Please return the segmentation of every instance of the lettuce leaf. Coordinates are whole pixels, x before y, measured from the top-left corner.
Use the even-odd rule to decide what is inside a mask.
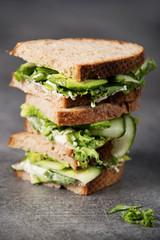
[[[31,162],[29,163],[36,163],[40,161],[45,161],[45,160],[54,162],[59,163],[58,161],[52,158],[47,155],[43,155],[37,152],[28,151],[28,153],[27,151],[23,160],[24,161],[28,160],[27,159]],[[64,165],[64,168],[66,168],[70,167],[69,163],[65,161],[64,161],[60,163]]]
[[[88,129],[84,129],[84,130],[75,131],[68,133],[69,140],[72,145],[73,146],[74,146],[75,159],[78,160],[81,167],[87,167],[89,162],[92,160],[95,160],[98,165],[103,165],[103,160],[102,162],[99,158],[99,155],[96,150],[96,148],[98,148],[104,145],[107,140],[108,142],[109,138],[98,136],[91,136],[91,134],[89,130]]]
[[[97,123],[91,124],[82,125],[82,129],[81,127],[80,129],[81,125],[77,126],[72,126],[72,128],[67,126],[60,127],[51,121],[47,119],[41,111],[30,105],[25,103],[21,106],[22,110],[21,112],[21,116],[26,117],[28,120],[36,130],[46,136],[48,140],[54,142],[56,136],[63,136],[65,135],[67,139],[67,143],[65,144],[69,144],[73,147],[75,155],[75,159],[79,162],[79,166],[83,167],[81,168],[86,168],[91,160],[95,160],[98,165],[102,165],[103,163],[99,158],[99,154],[97,153],[96,148],[98,148],[104,145],[106,141],[110,140],[109,139],[108,137],[104,137],[96,135],[97,136],[93,136],[89,130],[92,129],[98,129],[102,128],[103,129],[106,127],[110,127],[111,125],[110,121],[105,121]]]
[[[147,211],[145,209],[141,209],[143,210],[141,211],[135,207],[130,207],[128,211],[124,212],[122,212],[122,216],[121,216],[126,222],[134,224],[138,224],[140,223],[145,227],[153,227],[153,223],[155,222],[154,213],[153,215],[153,211],[150,207]]]
[[[74,87],[70,88],[71,85],[68,84],[66,79],[69,78],[65,75],[60,74],[55,70],[47,68],[34,65],[36,64],[29,63],[23,64],[18,68],[16,72],[15,77],[17,81],[22,81],[20,80],[25,79],[30,82],[33,81],[38,82],[44,86],[47,89],[62,95],[67,98],[69,97],[74,100],[78,95],[82,96],[87,94],[91,94],[91,104],[94,108],[95,103],[107,98],[107,97],[115,94],[116,93],[121,91],[127,94],[133,89],[145,85],[146,83],[144,79],[144,76],[156,68],[156,64],[153,60],[147,59],[142,66],[130,71],[126,74],[118,75],[114,77],[110,77],[107,79],[95,80],[96,85],[100,81],[101,81],[98,87],[93,87],[93,83],[89,88],[88,82],[92,80],[86,80],[85,83],[88,87],[86,89],[81,82],[81,87]],[[71,79],[74,84],[75,81]],[[59,77],[61,81],[58,81]]]
[[[141,205],[135,206],[122,205],[118,205],[112,209],[109,211],[108,210],[108,214],[112,214],[117,212],[120,211],[129,210],[131,208],[135,208],[136,209],[141,207]]]
[[[121,216],[126,222],[134,224],[138,224],[140,223],[145,227],[154,227],[153,223],[155,222],[154,214],[152,209],[150,207],[148,210],[142,209],[141,211],[141,205],[136,206],[118,205],[112,209],[109,212],[108,210],[108,214],[112,214],[118,212],[118,211],[122,211],[122,215]]]
[[[121,74],[114,77],[114,81],[117,83],[122,84],[126,84],[127,86],[127,90],[124,92],[127,93],[131,90],[138,87],[144,86],[146,85],[146,81],[144,80],[144,76],[149,73],[156,68],[156,64],[154,60],[150,60],[149,58],[145,60],[145,61],[141,66],[134,70],[129,71],[127,74]]]

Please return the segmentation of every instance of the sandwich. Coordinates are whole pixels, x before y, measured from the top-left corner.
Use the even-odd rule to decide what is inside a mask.
[[[141,96],[142,88],[146,83],[143,77],[156,67],[155,61],[148,59],[144,60],[144,48],[136,44],[125,42],[97,39],[87,39],[38,40],[18,43],[10,54],[17,56],[28,62],[21,65],[12,75],[10,86],[19,88],[26,93],[26,100],[21,106],[21,116],[25,118],[25,131],[11,135],[8,145],[9,147],[22,149],[26,152],[23,161],[13,164],[12,167],[16,176],[25,180],[29,180],[33,184],[43,184],[52,187],[58,188],[63,187],[78,194],[87,195],[104,188],[117,182],[120,178],[126,161],[130,159],[127,155],[133,143],[135,137],[138,118],[132,116],[131,113],[139,108],[138,100]]]

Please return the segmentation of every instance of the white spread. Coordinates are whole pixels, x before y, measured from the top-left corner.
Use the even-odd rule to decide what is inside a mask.
[[[65,130],[60,132],[57,130],[53,131],[53,135],[54,137],[55,143],[59,143],[67,146],[71,148],[73,148],[73,147],[69,141],[68,142],[68,138],[67,133],[74,131],[71,129],[67,129]]]

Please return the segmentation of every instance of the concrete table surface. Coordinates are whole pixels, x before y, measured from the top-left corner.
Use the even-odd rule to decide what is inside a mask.
[[[22,160],[25,153],[21,150],[8,149],[7,145],[10,135],[23,130],[24,119],[19,116],[19,106],[24,102],[25,96],[23,92],[8,87],[11,74],[23,61],[7,54],[4,50],[11,50],[18,41],[41,38],[82,37],[89,37],[112,38],[140,43],[145,47],[146,55],[154,58],[159,66],[159,44],[160,40],[159,29],[160,25],[158,1],[136,1],[132,3],[128,1],[105,1],[97,2],[83,1],[75,3],[75,1],[26,1],[0,1],[0,23],[1,29],[0,48],[0,160],[1,164],[0,179],[0,239],[4,240],[17,239],[55,239],[59,240],[64,239],[137,239],[160,239],[160,145],[159,141],[160,129],[160,111],[159,104],[160,98],[159,89],[160,85],[159,78],[159,68],[146,77],[148,84],[144,89],[142,98],[140,101],[141,109],[134,114],[140,116],[142,120],[138,127],[135,142],[131,149],[130,155],[133,161],[127,162],[122,178],[117,184],[85,197],[76,195],[64,189],[57,190],[43,186],[33,186],[29,182],[18,179],[9,170],[11,164]],[[121,217],[119,212],[109,216],[106,212],[118,204],[135,205],[141,205],[146,209],[153,208],[156,220],[154,228],[145,228],[140,225],[127,224]]]

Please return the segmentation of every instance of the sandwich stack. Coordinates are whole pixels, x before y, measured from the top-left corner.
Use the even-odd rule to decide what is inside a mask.
[[[48,186],[58,188],[63,187],[78,194],[87,195],[113,184],[119,180],[123,170],[125,163],[129,158],[127,154],[134,140],[136,130],[137,118],[131,116],[131,113],[139,108],[138,100],[141,95],[142,88],[145,84],[144,75],[148,73],[155,68],[155,62],[149,59],[144,60],[144,48],[134,43],[96,39],[69,39],[51,40],[47,40],[41,40],[29,41],[18,43],[10,54],[24,59],[27,63],[21,65],[16,72],[12,74],[12,80],[10,86],[19,88],[26,93],[26,101],[21,107],[21,116],[26,118],[25,123],[25,131],[12,135],[9,141],[9,147],[22,149],[26,151],[23,161],[13,164],[12,167],[16,176],[25,180],[29,180],[33,184],[44,184]]]

